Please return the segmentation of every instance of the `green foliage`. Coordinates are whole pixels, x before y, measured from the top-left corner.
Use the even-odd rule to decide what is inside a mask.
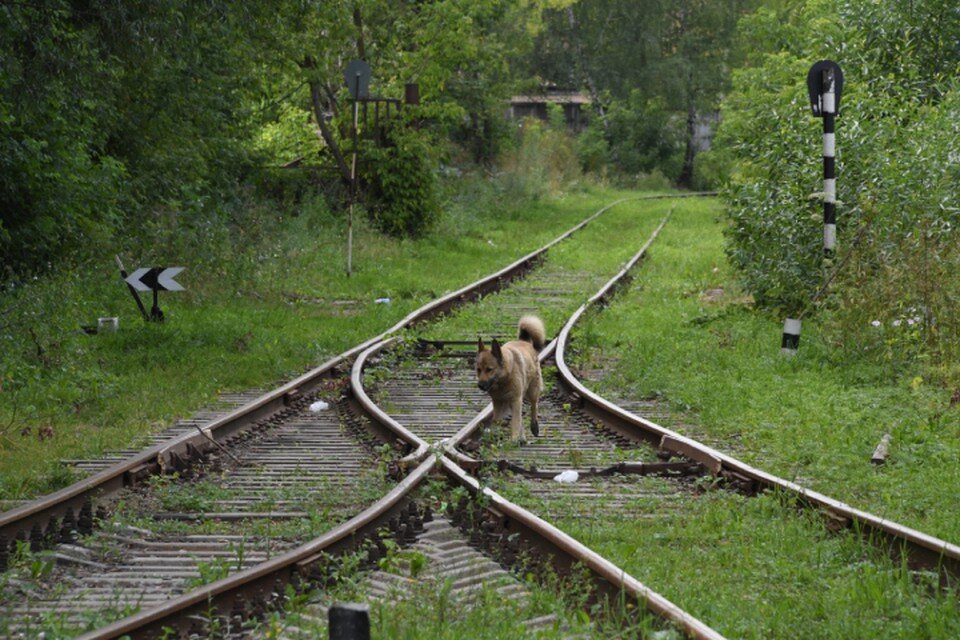
[[[609,157],[610,147],[601,125],[591,121],[586,129],[580,133],[576,139],[576,154],[582,170],[588,173],[599,174],[605,169]]]
[[[570,365],[601,372],[603,380],[587,386],[622,405],[650,397],[643,415],[759,468],[859,508],[950,541],[960,538],[954,503],[960,483],[960,407],[951,406],[951,391],[917,379],[891,382],[886,366],[850,358],[825,341],[817,322],[806,322],[798,356],[784,359],[779,353],[781,322],[753,312],[724,259],[721,208],[715,200],[681,200],[631,285],[599,313],[588,315],[572,334],[572,344],[591,347]],[[638,481],[641,496],[625,502],[627,491],[607,492],[618,497],[621,518],[583,518],[584,501],[563,501],[528,491],[516,500],[534,511],[552,514],[559,526],[730,638],[955,638],[960,632],[960,607],[956,585],[939,586],[935,571],[915,571],[888,556],[886,541],[869,540],[853,530],[828,533],[820,513],[798,510],[795,501],[770,493],[751,498],[721,489],[675,493],[672,487]],[[894,437],[886,465],[871,466],[870,454],[885,431]],[[677,498],[683,507],[664,515],[661,500],[650,496],[658,488]],[[913,326],[875,328],[879,331],[903,330],[904,340]],[[637,545],[639,539],[656,541],[653,546]],[[519,483],[510,486],[510,496],[518,495]],[[688,580],[697,571],[703,580]]]
[[[614,102],[610,107],[606,135],[612,160],[620,170],[629,175],[651,172],[655,169],[659,169],[673,180],[678,177],[682,161],[683,143],[682,131],[677,130],[663,99],[646,99],[641,91],[634,89],[626,100]]]
[[[342,80],[345,62],[359,56],[374,67],[373,93],[386,97],[402,97],[406,81],[419,83],[425,126],[440,141],[455,133],[485,161],[492,160],[507,137],[501,109],[514,77],[507,60],[529,48],[545,7],[559,4],[551,0],[524,2],[446,0],[425,5],[368,0],[354,3],[199,3],[175,0],[125,2],[47,0],[4,5],[0,32],[0,281],[19,281],[75,253],[81,258],[148,246],[164,254],[167,239],[229,227],[234,199],[251,197],[244,185],[263,190],[256,197],[275,197],[297,204],[320,184],[333,184],[349,175],[341,148],[349,137],[349,117]],[[391,232],[422,233],[434,214],[432,183],[420,152],[405,141],[387,154],[387,164],[401,172],[395,180],[376,175],[381,198],[393,211],[375,214]],[[275,169],[295,160],[310,170],[300,175]],[[419,193],[410,193],[410,175],[423,179]]]
[[[502,164],[506,174],[504,182],[511,197],[537,199],[557,194],[573,185],[582,176],[574,148],[573,139],[564,126],[556,128],[537,119],[527,118],[518,125],[517,147],[503,158]]]
[[[369,159],[365,164],[369,183],[369,211],[371,220],[376,227],[389,235],[419,237],[426,233],[438,220],[440,213],[437,182],[432,159],[429,139],[415,129],[396,126],[388,132],[388,143],[381,147],[370,147],[367,152]]]
[[[837,128],[838,180],[838,243],[841,254],[853,249],[853,259],[835,283],[831,316],[835,342],[881,354],[877,341],[871,341],[871,319],[885,324],[906,316],[905,309],[916,309],[924,319],[924,341],[945,367],[952,367],[960,354],[946,337],[955,331],[952,309],[960,292],[954,285],[960,266],[955,233],[960,219],[956,149],[960,119],[960,99],[953,72],[960,63],[960,52],[943,44],[960,38],[960,22],[950,4],[933,0],[907,5],[893,0],[873,3],[809,1],[793,12],[761,11],[744,23],[744,39],[779,48],[751,55],[751,65],[735,73],[735,90],[723,106],[724,121],[716,141],[730,150],[738,164],[726,191],[729,206],[728,253],[757,302],[793,314],[804,308],[823,281],[820,123],[810,115],[806,97],[805,74],[814,60],[833,56],[845,71],[845,86]],[[852,247],[854,240],[862,232],[860,246]]]
[[[694,130],[687,118],[715,113],[722,95],[729,88],[729,72],[738,55],[734,44],[736,21],[758,3],[754,0],[740,0],[720,3],[707,0],[597,0],[572,4],[547,13],[545,30],[539,35],[535,49],[520,64],[526,64],[530,74],[561,86],[589,89],[596,112],[592,126],[599,126],[601,109],[606,112],[609,127],[603,131],[611,151],[609,162],[613,170],[630,175],[658,170],[672,179],[689,180],[696,149],[692,146]],[[594,171],[589,155],[582,166]]]

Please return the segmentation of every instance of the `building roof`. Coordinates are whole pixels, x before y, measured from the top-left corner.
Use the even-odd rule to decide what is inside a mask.
[[[582,93],[575,91],[565,91],[549,90],[543,94],[521,95],[511,97],[510,102],[512,105],[525,104],[545,104],[549,103],[562,104],[578,104],[583,105],[592,103],[590,98]]]

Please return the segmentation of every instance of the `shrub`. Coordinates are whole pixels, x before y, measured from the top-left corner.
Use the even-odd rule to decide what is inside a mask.
[[[787,20],[766,9],[745,22],[749,41],[774,43],[777,49],[754,57],[752,65],[735,73],[734,90],[725,102],[716,144],[731,153],[737,164],[723,192],[728,204],[728,254],[757,303],[793,315],[808,307],[825,274],[838,266],[822,259],[821,126],[810,114],[804,77],[811,64],[824,56],[824,44],[844,70],[845,88],[837,123],[838,257],[853,253],[832,287],[832,298],[825,304],[828,337],[840,345],[857,346],[856,353],[915,355],[918,334],[925,353],[946,364],[957,360],[953,311],[960,292],[957,228],[960,223],[960,164],[955,148],[960,122],[960,94],[951,72],[960,62],[960,51],[946,44],[960,39],[960,23],[941,20],[946,4],[933,0],[906,5],[895,1],[830,3],[810,0]],[[901,341],[891,331],[880,340],[873,320],[885,327],[903,326],[909,318],[922,327]]]
[[[557,193],[569,187],[581,177],[580,166],[575,153],[573,139],[564,127],[557,128],[547,125],[535,118],[527,118],[518,125],[519,139],[516,149],[505,156],[502,162],[506,175],[504,182],[511,197],[536,199]]]
[[[367,177],[369,181],[368,208],[370,219],[379,230],[390,235],[418,237],[429,230],[436,222],[440,214],[437,180],[430,154],[430,143],[426,136],[414,129],[396,125],[388,132],[388,143],[384,147],[368,147]]]

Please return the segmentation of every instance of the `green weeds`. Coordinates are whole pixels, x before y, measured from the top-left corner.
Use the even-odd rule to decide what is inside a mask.
[[[22,499],[53,490],[70,482],[57,459],[89,457],[124,446],[215,400],[218,393],[266,386],[299,373],[385,329],[425,302],[497,269],[545,243],[587,215],[624,194],[597,190],[504,205],[494,188],[475,189],[475,200],[452,200],[437,230],[419,240],[395,240],[378,235],[361,223],[355,227],[354,274],[348,278],[344,272],[345,221],[318,205],[276,226],[275,234],[259,237],[257,249],[202,269],[187,262],[179,279],[187,291],[160,295],[166,322],[146,324],[141,319],[109,256],[1,294],[0,336],[0,498]],[[102,316],[120,317],[118,332],[88,335],[79,330]],[[377,298],[390,298],[390,304],[375,304]],[[142,265],[127,258],[127,269]]]
[[[746,461],[861,508],[956,542],[960,537],[953,504],[960,485],[960,417],[946,390],[933,387],[907,370],[893,381],[882,365],[839,357],[814,321],[805,321],[798,356],[785,359],[778,348],[783,319],[757,314],[733,278],[724,258],[717,205],[708,201],[682,201],[631,285],[604,312],[591,315],[573,336],[583,360],[607,363],[602,382],[591,385],[607,397],[626,399],[658,398],[678,420],[668,426],[708,441]],[[932,589],[929,574],[911,572],[855,533],[829,534],[817,514],[799,513],[775,495],[749,498],[709,490],[701,496],[687,495],[679,509],[649,504],[650,518],[585,523],[571,515],[559,525],[727,636],[747,638],[952,638],[960,634],[957,591]],[[885,431],[894,434],[890,458],[883,467],[870,464],[872,450]]]

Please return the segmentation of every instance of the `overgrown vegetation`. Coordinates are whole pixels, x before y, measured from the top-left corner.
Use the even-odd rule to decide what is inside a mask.
[[[725,260],[717,203],[683,200],[656,241],[630,288],[574,332],[573,344],[585,362],[604,362],[604,380],[591,386],[606,397],[632,400],[654,397],[673,420],[661,423],[764,469],[867,511],[953,542],[960,536],[952,504],[959,488],[960,410],[951,404],[951,393],[903,371],[905,380],[882,364],[848,359],[811,323],[798,354],[790,360],[779,355],[780,322],[755,314]],[[608,518],[601,504],[576,500],[572,510],[551,502],[550,513],[563,514],[564,529],[616,561],[628,571],[728,637],[763,638],[953,638],[958,632],[957,590],[935,591],[933,573],[910,571],[850,530],[831,535],[818,513],[798,513],[795,503],[774,494],[753,499],[710,489],[705,494],[682,496],[680,506],[642,498],[629,507],[652,517]],[[894,439],[886,465],[872,465],[870,455],[884,433],[891,433]],[[514,494],[523,504],[545,509],[519,488]]]
[[[822,307],[830,340],[852,357],[868,355],[906,373],[918,357],[928,357],[936,375],[957,381],[959,356],[955,310],[960,292],[960,255],[957,250],[958,186],[957,130],[960,125],[960,100],[955,79],[960,55],[954,44],[960,35],[960,18],[953,3],[936,0],[831,3],[812,0],[782,10],[762,9],[743,22],[743,38],[755,45],[747,67],[735,73],[734,91],[726,102],[718,143],[734,160],[736,169],[728,187],[730,256],[758,304],[790,315],[801,313],[837,263],[821,261],[821,224],[820,122],[811,117],[806,99],[805,72],[816,59],[833,58],[844,69],[845,85],[837,127],[838,180],[838,260],[853,255],[833,285],[834,294]]]
[[[128,3],[43,1],[35,3],[7,3],[0,7],[0,226],[1,284],[18,284],[31,274],[48,272],[77,256],[108,255],[122,248],[141,256],[146,245],[166,255],[166,238],[155,233],[169,229],[202,245],[207,227],[244,229],[251,204],[272,207],[271,198],[290,192],[290,173],[301,173],[300,195],[326,189],[334,209],[341,203],[350,175],[352,108],[343,78],[345,64],[354,58],[366,59],[373,69],[371,96],[396,101],[404,96],[404,83],[417,82],[422,105],[416,130],[387,112],[383,102],[363,109],[360,137],[369,141],[394,128],[376,170],[361,160],[360,185],[372,184],[370,214],[390,232],[418,234],[435,222],[436,202],[430,183],[437,156],[422,153],[424,146],[443,149],[452,134],[492,159],[499,144],[492,126],[477,130],[462,126],[465,120],[484,122],[498,119],[513,76],[507,62],[530,47],[546,2],[510,3],[499,0],[466,3],[450,0],[419,6],[375,0],[344,3],[273,2],[269,7],[237,2],[211,4],[170,0]]]
[[[87,268],[29,282],[3,294],[0,376],[0,498],[20,497],[49,491],[70,481],[74,476],[56,461],[110,450],[213,401],[218,391],[256,388],[293,375],[382,331],[427,301],[506,264],[547,241],[620,194],[591,190],[568,194],[564,199],[542,198],[535,203],[520,188],[531,181],[512,176],[493,181],[468,176],[447,185],[443,215],[434,231],[417,240],[390,239],[358,223],[352,278],[343,273],[345,221],[317,202],[306,204],[302,214],[281,223],[269,217],[261,229],[248,228],[250,243],[231,256],[233,241],[222,229],[212,229],[205,250],[180,277],[186,292],[160,294],[167,320],[163,323],[142,323],[125,286],[108,260],[87,263]],[[89,336],[79,329],[102,316],[119,316],[120,331]],[[188,260],[192,242],[185,242],[183,260]],[[541,172],[550,170],[526,165],[520,169]]]
[[[701,177],[695,176],[696,156],[707,144],[698,138],[697,125],[711,126],[721,97],[729,88],[729,72],[738,59],[734,42],[737,20],[760,3],[750,0],[720,3],[704,0],[670,0],[664,1],[602,0],[570,3],[547,12],[546,26],[525,64],[529,75],[546,83],[583,90],[592,99],[588,137],[593,154],[583,154],[584,168],[597,168],[600,150],[609,175],[629,185],[638,174],[658,174],[683,187],[711,187],[709,171]]]

